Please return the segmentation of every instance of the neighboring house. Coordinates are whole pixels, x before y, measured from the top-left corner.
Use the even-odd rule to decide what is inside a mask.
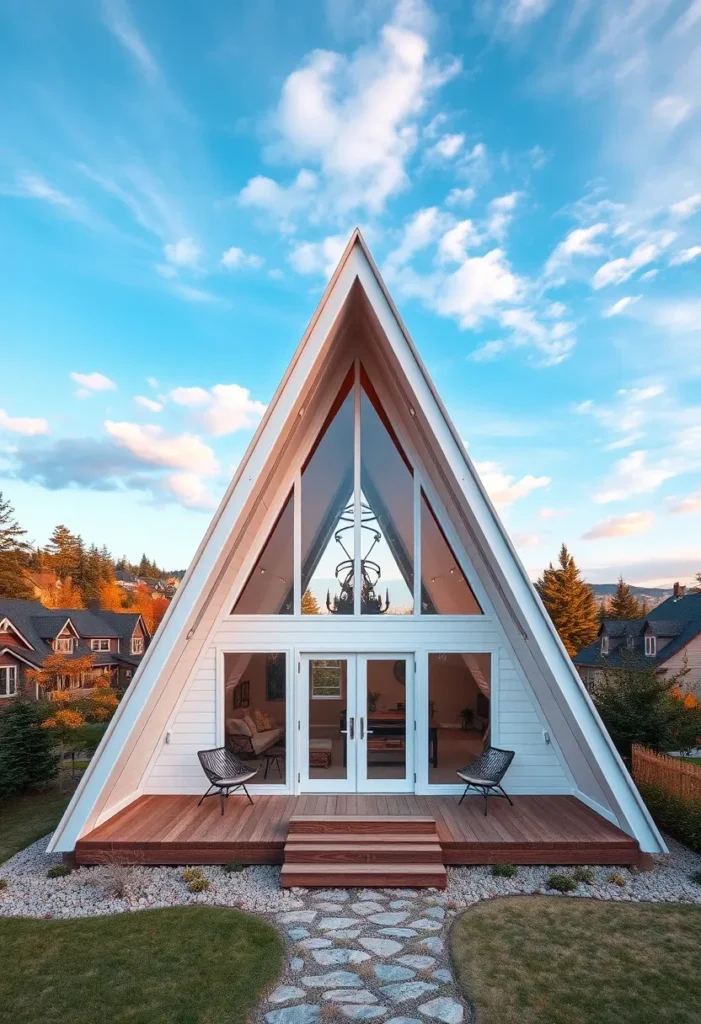
[[[280,862],[290,813],[318,815],[429,815],[460,833],[442,852],[448,862],[638,863],[641,855],[666,853],[665,844],[567,656],[382,281],[360,233],[355,231],[137,674],[48,847],[87,860],[100,855],[100,836],[129,845],[124,856],[157,863]],[[221,813],[215,801],[196,806],[207,785],[197,753],[225,746],[252,765],[251,796],[268,798],[251,809],[244,795],[233,796]],[[503,801],[485,818],[480,797],[465,798],[457,772],[491,745],[515,753],[503,783],[516,806]],[[327,854],[314,870],[326,885]],[[580,834],[569,829],[573,820],[589,823]]]
[[[688,668],[688,672],[679,683],[683,692],[691,692],[701,699],[701,593],[686,594],[683,586],[675,582],[673,595],[640,619],[632,620],[603,620],[596,640],[578,653],[573,660],[586,686],[591,689],[601,677],[603,665],[620,665],[628,659],[635,659],[640,663],[654,666],[658,672],[674,675]]]
[[[93,654],[95,668],[82,680],[68,677],[61,681],[60,688],[94,686],[102,674],[109,673],[114,686],[126,688],[142,658],[150,637],[142,617],[138,614],[68,609],[49,609],[34,601],[0,599],[0,702],[11,699],[31,686],[26,679],[27,670],[41,667],[48,655],[55,652],[71,657]],[[38,696],[35,686],[30,688],[31,696]]]

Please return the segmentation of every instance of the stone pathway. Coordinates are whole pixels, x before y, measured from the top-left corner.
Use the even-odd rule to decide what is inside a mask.
[[[267,1024],[314,1024],[328,1020],[375,1021],[388,1024],[462,1024],[469,1019],[469,1012],[454,983],[445,938],[447,896],[435,890],[293,890],[303,900],[304,909],[276,914],[275,921],[290,940],[290,956],[285,976],[261,1007],[259,1019]]]

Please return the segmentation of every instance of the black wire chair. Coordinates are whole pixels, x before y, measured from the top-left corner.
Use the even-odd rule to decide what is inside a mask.
[[[492,747],[488,747],[478,758],[463,768],[457,771],[457,775],[467,785],[459,803],[461,804],[471,787],[481,793],[485,800],[484,814],[487,815],[488,796],[493,793],[508,800],[512,807],[513,802],[500,784],[515,755],[515,752]]]
[[[253,769],[235,756],[231,751],[224,747],[200,751],[197,755],[203,769],[210,782],[210,787],[197,804],[200,806],[204,799],[218,791],[220,799],[221,814],[224,815],[224,798],[229,796],[231,792],[241,788],[245,793],[250,803],[253,803],[245,784],[257,774],[257,769]]]

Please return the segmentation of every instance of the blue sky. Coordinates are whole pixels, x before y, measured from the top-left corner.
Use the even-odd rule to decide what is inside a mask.
[[[95,0],[10,0],[0,13],[0,78],[5,99],[0,140],[0,345],[0,484],[35,542],[44,543],[58,521],[130,558],[146,551],[170,568],[186,565],[282,374],[352,228],[359,223],[430,371],[531,573],[536,575],[566,540],[593,581],[671,582],[701,571],[701,0],[478,0],[474,3],[366,0],[224,2]]]

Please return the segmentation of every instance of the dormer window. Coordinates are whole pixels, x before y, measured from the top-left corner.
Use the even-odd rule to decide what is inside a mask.
[[[58,637],[54,642],[54,649],[56,653],[67,653],[69,654],[73,652],[73,638],[69,637]]]
[[[110,643],[109,639],[91,639],[91,647],[92,651],[101,652],[109,652],[110,648]]]
[[[605,635],[601,637],[601,655],[608,655],[609,651],[609,636]]]
[[[633,635],[628,635],[626,639],[626,647],[629,649],[634,649],[635,639]]]
[[[132,655],[138,655],[143,654],[144,648],[144,637],[132,637],[131,644],[131,651]]]
[[[645,655],[649,657],[655,657],[657,653],[657,636],[647,635],[645,638]]]

